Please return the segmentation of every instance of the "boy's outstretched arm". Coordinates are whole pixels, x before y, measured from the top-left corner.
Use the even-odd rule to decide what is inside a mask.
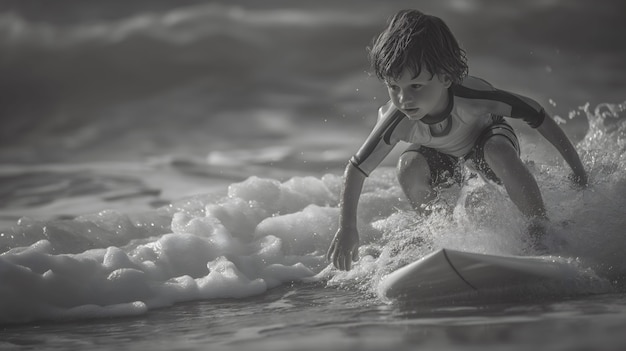
[[[571,142],[563,131],[552,118],[547,115],[540,126],[536,130],[553,145],[554,145],[573,171],[573,181],[580,186],[583,187],[587,186],[588,182],[588,178],[585,169],[575,148]]]
[[[332,241],[327,254],[327,260],[333,262],[334,266],[342,270],[350,270],[352,261],[358,259],[359,236],[357,229],[357,210],[358,202],[366,175],[349,161],[344,175],[344,185],[340,202],[340,209],[339,228]]]

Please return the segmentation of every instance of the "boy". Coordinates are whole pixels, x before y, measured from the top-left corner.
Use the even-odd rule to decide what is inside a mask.
[[[576,150],[563,132],[538,103],[526,97],[496,89],[484,80],[466,75],[468,70],[465,54],[445,23],[440,19],[415,10],[402,10],[392,17],[384,31],[378,36],[369,52],[370,60],[378,78],[385,82],[391,100],[380,108],[378,122],[364,144],[351,159],[346,168],[340,207],[340,225],[326,256],[339,269],[350,270],[352,260],[357,260],[359,237],[356,226],[356,211],[364,180],[379,164],[400,140],[412,143],[398,160],[398,180],[411,205],[419,212],[437,196],[434,187],[459,176],[456,166],[460,159],[472,161],[477,171],[490,180],[503,185],[512,201],[527,218],[536,223],[547,220],[546,211],[540,191],[533,176],[521,160],[518,140],[511,126],[504,121],[503,116],[522,119],[555,146],[574,172],[573,180],[580,186],[587,185],[587,176]]]

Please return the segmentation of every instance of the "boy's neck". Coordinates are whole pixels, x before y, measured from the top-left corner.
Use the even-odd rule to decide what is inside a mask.
[[[446,94],[444,94],[442,98],[433,112],[423,117],[420,121],[426,124],[436,124],[441,122],[449,116],[452,109],[453,103],[453,98],[452,91],[449,87]]]

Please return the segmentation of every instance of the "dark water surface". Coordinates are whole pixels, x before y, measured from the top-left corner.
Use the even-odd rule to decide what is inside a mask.
[[[73,349],[172,350],[311,350],[327,349],[338,350],[377,350],[388,348],[407,350],[418,348],[432,350],[527,350],[531,348],[546,350],[621,350],[626,344],[626,337],[620,332],[625,326],[626,300],[624,294],[618,294],[521,303],[494,303],[482,306],[464,305],[449,307],[422,306],[411,308],[405,306],[381,304],[374,300],[363,300],[363,296],[354,292],[307,285],[298,285],[276,289],[263,296],[252,299],[188,303],[154,311],[143,317],[104,319],[78,323],[66,322],[3,328],[1,339],[3,348],[61,350]]]

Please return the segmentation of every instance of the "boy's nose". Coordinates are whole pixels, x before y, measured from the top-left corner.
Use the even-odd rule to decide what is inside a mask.
[[[414,98],[412,95],[406,92],[400,92],[398,98],[399,102],[404,103],[412,102]]]

